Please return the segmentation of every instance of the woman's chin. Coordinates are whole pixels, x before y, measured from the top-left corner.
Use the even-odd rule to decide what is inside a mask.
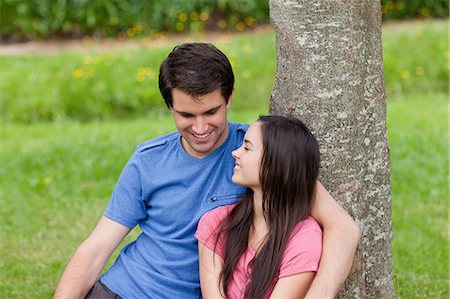
[[[233,175],[231,179],[231,181],[235,184],[243,186],[246,186],[235,176],[237,175]]]

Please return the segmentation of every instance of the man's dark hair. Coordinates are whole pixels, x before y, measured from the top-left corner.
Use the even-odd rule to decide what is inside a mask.
[[[219,89],[227,104],[233,91],[234,83],[234,77],[231,65],[225,54],[211,44],[205,43],[187,43],[175,47],[165,60],[161,63],[159,77],[159,88],[162,95],[168,108],[172,107],[173,101],[172,90],[176,88],[194,97],[204,95]]]

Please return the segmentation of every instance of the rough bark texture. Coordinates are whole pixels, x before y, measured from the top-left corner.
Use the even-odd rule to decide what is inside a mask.
[[[322,168],[321,181],[335,198],[356,220],[363,232],[351,274],[340,293],[338,298],[395,298],[392,280],[391,241],[392,234],[391,223],[390,168],[386,124],[386,104],[381,45],[381,17],[379,0],[350,1],[346,0],[324,0],[320,1],[298,0],[269,0],[270,16],[276,35],[277,59],[277,74],[270,104],[270,113],[275,114],[288,114],[296,116],[306,122],[320,142],[322,158]]]

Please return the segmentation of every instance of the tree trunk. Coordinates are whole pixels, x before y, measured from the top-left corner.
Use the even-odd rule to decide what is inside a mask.
[[[390,168],[386,124],[386,103],[381,44],[381,16],[379,0],[350,1],[346,0],[324,0],[320,1],[298,0],[269,0],[271,22],[275,29],[277,54],[277,74],[270,104],[270,114],[289,114],[298,117],[307,124],[319,140],[322,157],[322,168],[321,181],[334,197],[354,218],[362,229],[362,236],[350,276],[339,294],[338,298],[396,298],[392,281],[391,240],[392,234],[391,221]]]

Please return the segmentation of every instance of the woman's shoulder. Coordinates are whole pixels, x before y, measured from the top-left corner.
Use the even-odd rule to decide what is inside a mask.
[[[322,231],[319,224],[317,222],[313,217],[310,216],[299,222],[292,233],[284,253],[279,273],[279,278],[304,272],[317,271],[322,251]]]
[[[226,216],[235,206],[235,204],[231,204],[229,205],[225,205],[217,207],[205,213],[203,217],[207,216],[210,217],[215,217]]]
[[[230,211],[234,208],[235,204],[230,204],[232,205],[226,205],[217,207],[205,213],[202,217],[199,223],[199,225],[200,225],[208,223],[210,224],[215,223],[217,224],[222,222],[226,216],[230,213]]]
[[[299,234],[309,232],[314,232],[322,234],[322,230],[318,222],[311,216],[307,216],[307,217],[299,222],[294,229],[292,234]]]

